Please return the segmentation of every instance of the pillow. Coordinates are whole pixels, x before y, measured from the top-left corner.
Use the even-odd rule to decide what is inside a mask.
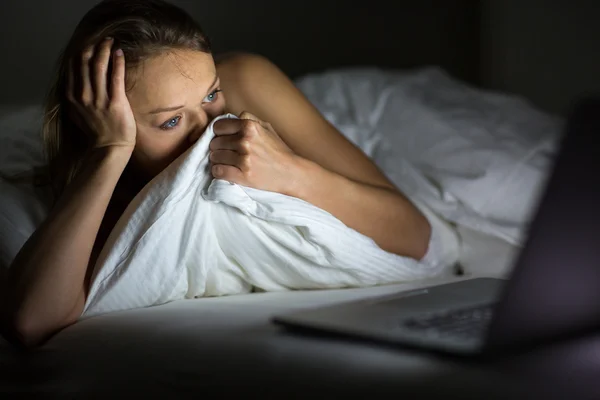
[[[44,165],[44,160],[40,135],[41,131],[43,111],[41,106],[34,105],[17,108],[8,108],[0,109],[0,164],[0,210],[0,268],[8,267],[24,243],[47,216],[50,202],[50,192],[46,188],[34,186],[32,180],[18,177],[32,171],[34,167]]]
[[[4,268],[8,267],[22,246],[44,220],[48,214],[49,194],[41,188],[34,188],[30,183],[18,184],[7,182],[4,179],[0,181],[0,191],[2,195],[0,198],[0,268]]]

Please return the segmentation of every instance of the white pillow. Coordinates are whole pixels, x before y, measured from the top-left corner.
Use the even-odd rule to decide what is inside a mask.
[[[50,202],[50,198],[48,188],[35,187],[30,180],[7,180],[0,177],[0,268],[8,267],[22,246],[35,230],[46,218]],[[42,107],[38,105],[16,108],[0,109],[0,166],[0,172],[6,176],[11,176],[32,171],[33,167],[43,165],[44,161],[41,138],[42,116]]]

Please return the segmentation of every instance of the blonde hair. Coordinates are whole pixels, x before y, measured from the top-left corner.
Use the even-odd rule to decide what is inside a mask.
[[[188,49],[211,53],[210,42],[197,23],[183,10],[162,0],[104,0],[88,11],[76,27],[70,40],[58,59],[56,72],[45,102],[42,132],[43,146],[47,162],[47,175],[56,200],[61,195],[67,186],[77,175],[91,146],[90,140],[75,124],[68,116],[68,101],[66,95],[67,74],[70,60],[77,60],[86,47],[101,42],[106,36],[114,39],[113,47],[123,49],[128,73],[150,56],[174,49]],[[134,84],[128,79],[128,90]]]

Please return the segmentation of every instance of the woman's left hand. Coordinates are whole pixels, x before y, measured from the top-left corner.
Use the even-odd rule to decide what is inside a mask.
[[[250,187],[289,195],[294,180],[292,166],[296,155],[283,141],[269,123],[260,120],[249,112],[242,112],[238,119],[222,119],[214,123],[213,130],[215,135],[210,144],[210,150],[211,172],[215,178]]]

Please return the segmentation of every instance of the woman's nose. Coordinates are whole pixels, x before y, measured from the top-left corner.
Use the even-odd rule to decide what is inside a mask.
[[[189,143],[195,143],[202,135],[206,129],[211,119],[207,113],[203,110],[200,110],[194,117],[192,128],[188,136]]]

